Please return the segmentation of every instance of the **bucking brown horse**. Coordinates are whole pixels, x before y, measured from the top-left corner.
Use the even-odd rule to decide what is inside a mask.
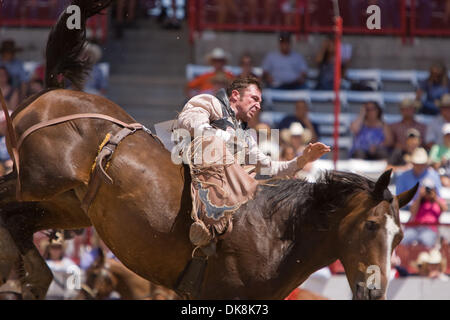
[[[81,208],[98,150],[108,133],[116,134],[122,127],[108,120],[96,118],[81,118],[43,127],[27,136],[16,152],[14,171],[0,180],[0,284],[4,281],[11,268],[18,263],[26,270],[21,279],[23,296],[27,299],[43,299],[53,276],[31,241],[33,233],[45,229],[73,229],[94,226],[103,241],[128,268],[149,281],[177,291],[186,298],[186,294],[177,288],[192,257],[193,246],[188,239],[191,220],[190,176],[186,166],[173,164],[170,153],[151,135],[140,129],[124,139],[117,147],[106,172],[114,183],[101,184],[87,212]],[[407,204],[416,192],[417,187],[395,197],[388,190],[391,172],[387,171],[375,182],[351,173],[327,172],[315,183],[294,179],[279,179],[259,187],[254,198],[234,213],[232,233],[217,243],[216,255],[209,257],[198,291],[188,297],[195,299],[283,299],[317,270],[339,259],[343,263],[354,297],[360,299],[385,299],[389,275],[391,254],[402,238],[398,209]],[[69,79],[75,88],[80,87],[88,66],[79,58],[85,39],[85,20],[103,8],[109,2],[80,0],[73,2],[80,6],[83,17],[82,30],[68,30],[65,23],[69,15],[64,12],[50,34],[47,47],[46,89],[22,104],[12,115],[13,132],[17,139],[29,128],[44,121],[75,114],[91,113],[107,115],[126,123],[137,122],[121,108],[108,99],[76,90],[60,89],[60,78]],[[374,265],[379,269],[379,286],[368,285]],[[7,144],[12,155],[14,146],[13,138],[9,134]]]

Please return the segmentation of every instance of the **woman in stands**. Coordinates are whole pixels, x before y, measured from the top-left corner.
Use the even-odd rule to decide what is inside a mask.
[[[351,150],[351,157],[368,160],[374,160],[387,159],[388,155],[387,145],[388,146],[392,144],[392,134],[387,124],[383,122],[382,108],[375,102],[366,102],[363,106],[358,117],[351,125],[350,129],[354,137],[353,146]]]
[[[419,112],[423,114],[435,115],[439,114],[439,109],[435,103],[436,100],[440,100],[443,95],[450,92],[450,81],[447,74],[447,70],[444,64],[440,63],[436,63],[431,66],[429,75],[428,79],[421,82],[417,91],[417,100],[421,101],[423,102],[422,107]]]

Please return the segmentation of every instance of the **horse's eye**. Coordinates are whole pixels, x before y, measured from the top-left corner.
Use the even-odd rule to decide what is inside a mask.
[[[377,222],[373,221],[366,221],[365,226],[366,229],[370,231],[376,231],[378,229],[379,225]]]

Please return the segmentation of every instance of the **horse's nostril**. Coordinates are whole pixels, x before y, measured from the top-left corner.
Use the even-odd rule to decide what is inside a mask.
[[[368,294],[366,286],[364,282],[360,282],[356,284],[356,290],[354,299],[359,300],[364,300],[368,299]]]
[[[370,300],[378,300],[383,298],[383,291],[380,289],[369,289],[368,291],[368,295]]]

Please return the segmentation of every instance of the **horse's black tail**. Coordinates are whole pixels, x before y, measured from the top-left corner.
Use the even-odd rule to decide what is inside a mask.
[[[91,63],[80,56],[86,44],[86,21],[91,17],[110,5],[113,0],[72,0],[71,4],[60,16],[57,22],[50,32],[47,43],[46,52],[46,71],[45,80],[46,88],[59,87],[63,87],[64,83],[59,76],[60,75],[69,80],[75,89],[82,90],[84,82],[92,67]]]

